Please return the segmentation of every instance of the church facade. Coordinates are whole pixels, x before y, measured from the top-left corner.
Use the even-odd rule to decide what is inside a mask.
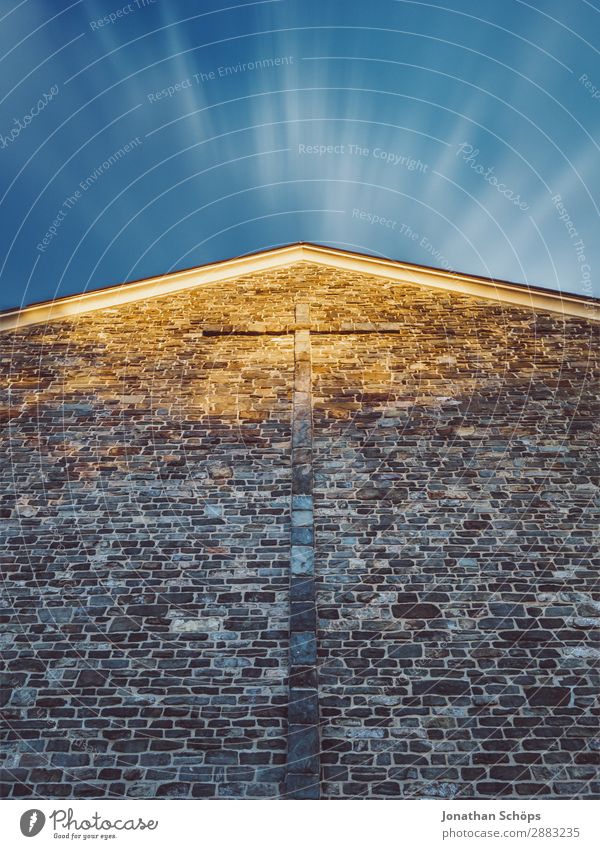
[[[3,796],[10,798],[389,799],[595,798],[599,797],[595,667],[598,657],[598,534],[599,310],[595,301],[301,245],[0,315],[3,395],[1,564],[4,594],[1,624],[3,740],[0,745]]]

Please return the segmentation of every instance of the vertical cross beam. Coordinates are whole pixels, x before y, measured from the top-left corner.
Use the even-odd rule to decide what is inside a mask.
[[[288,732],[288,751],[285,793],[288,799],[318,799],[320,770],[318,686],[316,665],[317,657],[313,489],[313,443],[311,353],[309,305],[300,303],[296,307],[296,321],[294,341],[294,374],[291,463],[292,467],[290,603],[290,646]]]

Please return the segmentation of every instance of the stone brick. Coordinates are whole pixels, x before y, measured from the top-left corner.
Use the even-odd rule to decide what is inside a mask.
[[[537,706],[559,706],[569,704],[571,696],[571,689],[564,687],[547,687],[541,686],[536,688],[525,688],[525,695],[530,705]]]
[[[292,547],[291,556],[291,569],[292,575],[303,576],[310,576],[314,575],[314,548],[304,545],[296,545]]]
[[[317,725],[319,721],[319,706],[317,693],[310,690],[292,689],[290,692],[290,697],[288,713],[288,719],[291,724],[300,724]]]
[[[107,672],[93,669],[87,669],[81,671],[78,676],[76,683],[76,687],[88,687],[93,688],[106,686]]]
[[[436,605],[423,603],[419,604],[408,603],[392,605],[392,615],[398,618],[421,619],[432,619],[441,616],[441,611]]]
[[[288,741],[288,763],[291,773],[305,773],[318,774],[319,764],[318,748],[319,744],[318,729],[313,726],[297,725],[290,725]]]
[[[284,798],[289,799],[319,799],[319,774],[290,774],[287,779],[285,790]]]
[[[290,625],[293,630],[304,631],[314,631],[316,627],[316,610],[313,598],[305,601],[292,601],[290,605]]]
[[[317,646],[313,631],[304,631],[300,632],[292,632],[290,635],[290,656],[292,661],[295,665],[312,664],[316,663]]]
[[[462,695],[469,692],[470,686],[468,681],[452,679],[437,679],[431,678],[426,680],[413,682],[412,688],[415,695],[430,695],[430,694],[454,696]]]

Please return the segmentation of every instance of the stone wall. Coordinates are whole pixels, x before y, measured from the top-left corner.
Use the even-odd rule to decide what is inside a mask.
[[[592,665],[598,658],[599,617],[598,566],[598,333],[592,326],[438,293],[355,280],[352,297],[355,321],[391,321],[401,325],[398,334],[321,335],[313,338],[316,479],[315,502],[318,584],[322,789],[325,798],[598,796],[598,721]],[[319,293],[324,322],[334,319],[339,304]]]
[[[255,290],[230,298],[220,312],[220,288],[87,315],[0,337],[10,386],[9,435],[2,445],[4,611],[1,642],[7,665],[2,692],[7,733],[2,747],[4,774],[13,796],[78,797],[270,797],[278,795],[286,755],[289,551],[289,454],[293,343],[290,337],[203,337],[200,325],[252,310],[247,298],[257,297],[257,312],[266,313]]]
[[[3,794],[15,797],[275,797],[283,795],[287,750],[292,396],[294,381],[294,305],[300,301],[311,306],[314,508],[321,796],[327,798],[598,796],[597,717],[592,707],[599,617],[597,527],[598,328],[580,319],[567,319],[305,264],[1,335],[0,353],[9,389],[0,408],[9,434],[2,443],[3,599],[0,639],[7,669],[3,676]]]

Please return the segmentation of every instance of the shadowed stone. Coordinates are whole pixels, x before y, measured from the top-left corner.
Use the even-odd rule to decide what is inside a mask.
[[[142,627],[142,620],[138,618],[124,617],[117,617],[112,620],[108,629],[109,633],[139,631]]]
[[[525,688],[525,695],[530,705],[537,706],[564,706],[569,704],[571,694],[571,690],[566,687],[541,687],[537,688]]]
[[[431,619],[439,617],[442,615],[440,610],[436,605],[425,603],[420,604],[416,603],[403,603],[401,604],[392,605],[392,615],[397,618],[418,619]]]
[[[301,631],[296,632],[292,631],[290,635],[290,656],[293,664],[312,664],[316,663],[316,639],[314,631]]]
[[[453,679],[428,679],[420,681],[414,681],[412,685],[412,690],[415,695],[441,695],[456,696],[468,693],[470,689],[470,681]]]
[[[312,442],[312,423],[309,416],[302,418],[300,412],[294,419],[293,427],[292,444],[294,448],[305,448],[310,446]]]
[[[296,724],[317,725],[319,721],[319,706],[317,693],[312,690],[291,689],[288,716],[288,721],[292,724]]]
[[[318,772],[313,774],[309,773],[304,774],[300,773],[290,773],[287,777],[285,787],[285,798],[290,799],[294,799],[315,800],[320,798],[320,781]]]
[[[313,578],[305,577],[296,577],[292,575],[290,586],[290,600],[292,603],[296,601],[314,601],[315,595],[315,583]]]
[[[292,492],[294,495],[301,494],[310,494],[312,491],[312,465],[308,463],[294,465],[292,469]]]
[[[289,728],[288,741],[288,772],[293,773],[317,773],[319,768],[319,741],[318,730],[315,726],[297,725],[291,724]]]
[[[89,669],[87,670],[82,670],[77,678],[76,687],[105,687],[108,672],[99,670]]]
[[[307,690],[310,689],[316,689],[317,685],[317,674],[315,666],[290,665],[289,682],[290,687],[298,688]]]
[[[291,611],[290,620],[290,626],[292,631],[314,631],[316,628],[316,610],[314,600],[312,599],[306,601],[298,601],[292,600],[290,605]]]

